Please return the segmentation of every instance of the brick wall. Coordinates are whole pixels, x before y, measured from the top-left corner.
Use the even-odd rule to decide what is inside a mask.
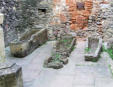
[[[18,30],[24,31],[28,25],[30,25],[31,20],[29,21],[28,22],[27,20],[30,19],[32,13],[33,15],[33,12],[31,12],[30,17],[26,17],[26,21],[23,17],[24,14],[26,16],[27,13],[29,15],[26,9],[32,8],[32,6],[30,8],[29,4],[35,6],[34,5],[34,2],[37,1],[38,3],[42,0],[0,0],[0,13],[1,11],[4,15],[5,16],[3,25],[2,26],[4,31],[5,45],[8,46],[10,42],[18,38]],[[25,12],[23,9],[17,9],[22,7],[25,8]],[[27,5],[24,3],[22,3],[26,1],[28,1]],[[24,13],[19,13],[22,11]],[[32,11],[32,9],[29,10]]]
[[[68,13],[69,11],[70,19],[70,28],[74,30],[83,29],[86,27],[87,27],[88,23],[88,19],[90,14],[91,14],[91,9],[92,11],[93,4],[92,0],[88,1],[86,0],[78,2],[80,1],[76,1],[76,2],[72,0],[73,1],[69,0],[66,0],[67,6],[69,6]],[[84,8],[82,9],[80,9],[76,7],[79,5],[81,5],[80,7],[82,8],[82,4],[83,6],[84,4]],[[76,4],[79,3],[81,4]]]
[[[72,30],[85,29],[83,28],[87,27],[88,23],[88,19],[90,14],[91,14],[91,9],[92,11],[93,4],[92,0],[80,0],[82,1],[78,0],[65,0],[66,4],[66,6],[68,9],[66,11],[62,10],[61,12],[56,14],[59,18],[62,24],[62,21],[64,23],[65,22],[69,22],[70,23],[70,27]],[[62,0],[54,0],[54,5],[59,5],[60,6],[64,3],[60,4]],[[55,9],[56,9],[56,7],[52,8]]]

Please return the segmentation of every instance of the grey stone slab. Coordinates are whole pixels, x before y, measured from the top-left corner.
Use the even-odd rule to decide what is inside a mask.
[[[94,85],[94,75],[90,73],[91,74],[87,73],[77,72],[79,73],[76,73],[74,77],[74,81],[73,84],[76,85],[82,85],[80,84],[85,85]]]
[[[67,75],[75,75],[75,66],[74,61],[73,61],[69,59],[69,63],[63,67],[63,68],[58,70],[59,75],[60,74]]]
[[[54,71],[50,71],[46,70],[48,71],[42,71],[40,75],[35,82],[33,86],[34,87],[38,87],[36,86],[41,87],[72,87],[73,80],[73,76],[67,75],[59,74]]]
[[[90,66],[92,65],[89,66],[85,65],[87,66],[84,65],[80,66],[76,66],[75,71],[75,72],[79,73],[78,72],[89,74],[87,73],[94,75],[94,77],[111,77],[112,76],[109,70],[108,66],[106,66],[95,64],[97,65],[94,65]]]
[[[95,87],[113,87],[113,79],[111,78],[97,78],[95,81]]]
[[[52,82],[50,87],[72,87],[73,77],[74,76],[63,75],[59,75],[54,82]],[[60,85],[57,85],[58,84]]]
[[[37,78],[33,85],[33,87],[38,87],[36,86],[41,87],[47,87],[45,86],[50,87],[50,85],[52,82],[53,81],[56,79],[57,75],[57,73],[53,71],[43,70],[39,76]]]
[[[94,85],[74,85],[71,87],[94,87]]]

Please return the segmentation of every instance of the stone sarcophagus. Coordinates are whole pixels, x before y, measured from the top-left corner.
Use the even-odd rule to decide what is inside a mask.
[[[65,35],[67,36],[63,36],[59,39],[58,39],[53,47],[53,49],[51,57],[49,57],[46,61],[45,59],[44,66],[44,67],[56,69],[60,69],[61,68],[66,64],[68,63],[68,58],[73,50],[74,50],[76,43],[76,38],[70,35]]]
[[[102,39],[100,38],[92,37],[88,37],[85,50],[85,59],[86,61],[90,61],[94,62],[98,61],[99,57],[100,57],[100,53],[102,48]]]
[[[15,64],[9,63],[2,63],[4,64],[0,64],[0,87],[23,87],[22,73],[22,68],[19,66]]]
[[[29,31],[24,34],[23,35],[18,41],[14,41],[10,43],[10,46],[11,54],[16,57],[24,57],[31,53],[37,48],[43,44],[48,40],[47,31],[47,29],[43,29],[39,30],[34,29],[34,30]]]

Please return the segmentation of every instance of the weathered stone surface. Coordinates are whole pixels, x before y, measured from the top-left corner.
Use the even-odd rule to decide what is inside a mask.
[[[63,68],[63,64],[60,62],[52,62],[48,63],[47,67],[49,68],[58,69]]]
[[[109,70],[108,65],[106,65],[107,61],[107,60],[109,57],[109,55],[107,56],[104,55],[103,58],[101,55],[101,59],[96,63],[84,61],[84,54],[85,42],[81,40],[82,41],[78,41],[79,44],[76,45],[76,49],[74,50],[69,58],[69,63],[61,69],[56,70],[47,68],[46,69],[42,67],[44,59],[45,59],[51,55],[52,48],[53,44],[53,41],[48,42],[48,43],[43,46],[42,46],[38,49],[32,54],[31,55],[26,57],[26,59],[15,59],[9,55],[6,56],[10,56],[8,58],[8,60],[16,62],[20,65],[23,65],[24,63],[23,69],[23,73],[25,76],[24,81],[25,87],[44,87],[48,86],[55,87],[95,87],[95,79],[99,77],[103,79],[103,78],[106,79],[111,77],[112,79],[112,75]],[[94,83],[92,84],[92,80],[93,80]],[[111,87],[113,86],[109,86],[107,87]],[[108,84],[107,82],[106,86]],[[61,85],[62,83],[63,85],[63,86]],[[95,78],[93,79],[91,78]],[[90,85],[91,83],[92,85]],[[37,53],[38,52],[40,53]],[[109,83],[109,80],[108,81]],[[100,82],[101,84],[101,81]],[[65,83],[67,84],[64,84]]]
[[[58,59],[64,64],[67,64],[68,63],[68,59],[66,58],[62,58]]]
[[[99,59],[102,46],[102,39],[101,38],[93,37],[88,37],[85,50],[85,60],[88,61],[93,61],[94,62],[98,60]]]
[[[44,24],[48,23],[48,21],[47,23],[48,19],[50,16],[48,18],[47,14],[45,15],[41,18],[39,16],[38,8],[40,8],[39,4],[40,4],[41,1],[49,2],[51,0],[0,0],[0,12],[2,12],[3,13],[5,18],[2,26],[4,30],[5,44],[7,46],[9,46],[9,43],[14,40],[18,38],[19,36],[20,35],[26,31],[28,30],[32,30],[30,29],[35,25],[42,24],[45,26],[42,29],[46,26]]]
[[[17,19],[19,16],[17,13],[17,9],[15,8],[19,5],[17,3],[19,2],[16,0],[0,0],[0,12],[4,14],[4,20],[2,26],[4,31],[5,45],[8,46],[8,43],[13,40],[17,38],[17,31],[15,27],[18,23],[17,20]]]
[[[1,12],[0,15],[0,24],[3,24],[4,16]]]
[[[21,67],[15,64],[9,63],[3,63],[5,64],[0,64],[0,87],[23,87],[22,73],[22,71]]]
[[[110,38],[107,42],[107,49],[112,49],[113,47],[113,38]]]
[[[3,29],[0,25],[0,62],[4,62],[5,58],[5,47],[4,38],[4,34]]]
[[[104,34],[104,39],[105,41],[109,41],[109,39],[113,37],[113,29],[111,28],[110,28],[106,30]]]
[[[48,58],[48,59],[44,61],[44,67],[52,68],[55,69],[59,69],[63,67],[63,63],[59,61],[52,61],[52,57]]]
[[[59,17],[60,21],[64,23],[65,22],[70,22],[69,27],[70,25],[70,29],[75,30],[83,29],[83,28],[87,27],[88,23],[88,17],[90,16],[93,5],[92,0],[86,1],[77,1],[79,2],[75,1],[66,0],[66,2],[63,2],[67,5],[64,7],[65,10],[61,10],[62,9],[63,7],[62,6],[62,2],[61,1],[63,0],[60,0],[56,2],[56,6],[58,2],[59,3],[61,4],[61,5],[57,7],[60,9],[61,11],[62,12],[55,14],[60,16]]]
[[[63,64],[67,64],[68,62],[68,58],[70,54],[73,50],[76,43],[76,38],[70,35],[65,35],[63,36],[57,40],[55,46],[54,44],[53,49],[51,57],[46,60],[45,59],[44,66],[50,68],[58,69],[63,67]]]
[[[12,42],[10,44],[11,54],[15,56],[16,57],[24,57],[31,53],[32,52],[41,45],[45,43],[48,39],[47,34],[47,30],[46,29],[36,30],[37,29],[33,30],[29,32],[29,31],[24,34],[18,41]]]

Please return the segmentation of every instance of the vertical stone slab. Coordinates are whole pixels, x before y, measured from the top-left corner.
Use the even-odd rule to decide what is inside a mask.
[[[5,50],[4,37],[3,28],[0,26],[0,59],[0,63],[5,61]],[[2,24],[3,23],[4,15],[0,13],[0,25]]]
[[[3,24],[4,16],[1,12],[0,15],[0,24]]]

